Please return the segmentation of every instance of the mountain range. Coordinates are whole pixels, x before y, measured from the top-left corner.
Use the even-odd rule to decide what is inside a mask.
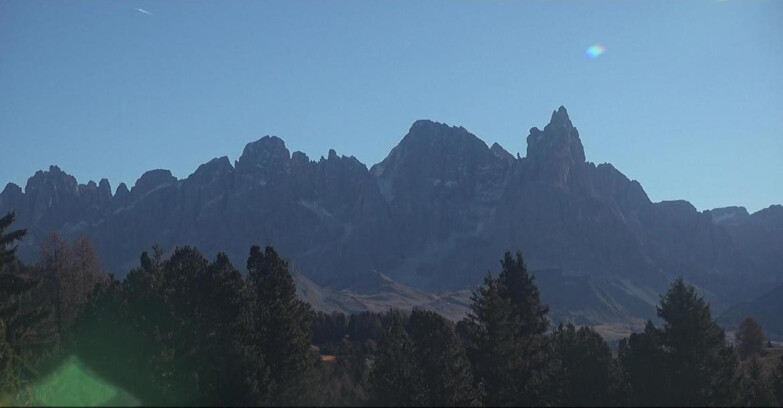
[[[503,252],[521,250],[556,318],[591,325],[614,324],[638,327],[644,319],[654,318],[659,295],[679,275],[699,288],[717,312],[750,301],[783,283],[783,207],[775,205],[750,215],[742,206],[700,211],[686,201],[651,202],[640,183],[629,179],[609,163],[597,165],[586,160],[582,142],[564,107],[557,109],[544,129],[534,127],[528,132],[526,157],[514,156],[497,143],[490,146],[464,128],[419,119],[384,160],[369,168],[356,158],[339,155],[333,150],[316,161],[301,152],[290,152],[281,138],[269,135],[246,145],[239,159],[233,163],[225,156],[206,162],[185,179],[177,179],[166,169],[146,171],[131,188],[122,183],[113,191],[107,179],[82,184],[56,166],[33,174],[24,189],[10,182],[0,194],[0,213],[16,210],[16,225],[30,231],[18,252],[24,261],[35,261],[40,243],[52,230],[70,238],[84,233],[95,245],[107,269],[121,277],[138,264],[139,255],[156,243],[169,250],[182,245],[194,245],[210,257],[223,250],[241,267],[252,244],[274,245],[295,267],[301,295],[322,309],[351,311],[409,304],[433,308],[456,318],[464,313],[469,294],[489,271],[497,272]]]

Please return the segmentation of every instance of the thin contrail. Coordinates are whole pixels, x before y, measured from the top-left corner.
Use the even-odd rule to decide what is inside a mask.
[[[153,14],[152,13],[146,10],[139,8],[134,8],[138,11],[145,14],[149,15]]]

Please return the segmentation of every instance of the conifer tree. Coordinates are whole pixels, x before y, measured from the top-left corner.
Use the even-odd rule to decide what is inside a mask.
[[[459,341],[454,331],[445,318],[434,312],[414,308],[409,318],[410,336],[414,346],[414,363],[419,366],[422,377],[422,399],[417,403],[424,406],[476,406],[480,401],[478,393],[473,383],[471,368],[463,347]]]
[[[621,350],[621,356],[625,361],[633,394],[632,399],[633,404],[676,405],[698,406],[703,405],[729,405],[737,402],[740,378],[738,357],[734,349],[726,344],[724,331],[712,320],[709,305],[696,293],[695,288],[684,283],[683,279],[677,279],[662,298],[656,314],[664,321],[662,329],[656,329],[650,322],[642,334],[632,335],[625,350]]]
[[[600,335],[588,327],[582,327],[578,329],[571,323],[565,325],[561,324],[551,333],[552,367],[554,404],[569,406],[597,406],[608,405],[610,401],[611,389],[610,367],[612,358],[609,347]]]
[[[622,401],[634,406],[663,405],[668,404],[667,396],[665,391],[670,389],[670,384],[665,362],[665,355],[662,343],[662,333],[654,326],[652,322],[648,320],[642,333],[632,333],[627,339],[623,339],[619,344],[618,357],[622,368],[623,378],[627,383],[623,385],[628,387],[626,398]]]
[[[532,275],[528,273],[519,251],[514,257],[508,252],[501,262],[502,270],[496,280],[490,273],[485,277],[484,284],[471,296],[471,308],[460,329],[465,338],[468,355],[485,404],[490,405],[533,405],[546,403],[546,386],[547,350],[545,333],[548,323],[546,316],[548,308],[540,303],[540,296]]]
[[[736,400],[739,382],[738,363],[736,353],[731,347],[727,346],[724,332],[712,319],[710,308],[703,298],[697,295],[694,286],[686,285],[680,277],[673,284],[657,309],[658,316],[664,321],[663,330],[663,343],[667,352],[667,370],[671,380],[671,396],[674,403],[689,405],[733,404]]]
[[[371,383],[372,402],[382,406],[421,406],[426,399],[423,373],[420,366],[417,362],[414,350],[414,345],[404,327],[404,323],[401,317],[392,314],[393,320],[391,326],[387,328],[379,344],[370,381]]]
[[[0,218],[0,273],[4,272],[5,268],[13,264],[16,260],[16,247],[15,243],[23,239],[27,232],[25,229],[21,229],[9,232],[5,232],[13,223],[15,219],[15,212],[11,212]]]
[[[247,264],[249,282],[253,292],[256,330],[269,371],[271,383],[271,403],[279,405],[292,405],[307,404],[311,396],[307,394],[312,377],[312,369],[317,358],[310,348],[312,340],[312,323],[313,313],[309,304],[303,302],[296,297],[296,289],[287,261],[280,257],[274,248],[267,246],[263,251],[257,246],[252,246]]]
[[[202,350],[200,365],[207,388],[204,392],[209,399],[204,399],[212,404],[243,405],[264,402],[264,395],[268,393],[268,373],[260,347],[254,340],[253,330],[252,295],[249,288],[241,274],[231,263],[225,253],[220,253],[199,282],[198,292],[200,301],[199,308],[201,312],[197,319],[200,346]]]
[[[25,307],[22,303],[23,298],[40,283],[40,280],[18,272],[19,266],[15,254],[15,243],[21,240],[27,233],[24,229],[6,232],[13,223],[16,214],[12,212],[0,219],[0,394],[14,394],[20,391],[25,383],[39,375],[33,365],[33,359],[29,351],[48,345],[53,341],[40,330],[41,323],[49,316],[49,310],[42,306],[32,307]]]

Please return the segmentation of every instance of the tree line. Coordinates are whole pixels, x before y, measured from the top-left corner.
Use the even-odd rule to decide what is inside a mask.
[[[647,323],[643,331],[621,341],[616,352],[591,328],[562,323],[550,330],[547,307],[542,304],[538,288],[520,253],[505,253],[497,276],[489,272],[473,295],[468,316],[456,324],[428,310],[369,312],[351,314],[314,312],[310,305],[299,300],[288,262],[272,247],[252,246],[243,272],[236,268],[223,252],[210,261],[194,247],[180,247],[167,256],[158,246],[140,255],[139,265],[121,281],[101,272],[98,256],[84,237],[71,242],[53,235],[42,245],[40,263],[26,266],[15,257],[15,244],[26,235],[24,230],[9,231],[14,213],[0,219],[0,400],[19,405],[37,405],[31,387],[67,356],[76,356],[95,373],[147,405],[232,405],[487,406],[708,405],[779,406],[783,401],[783,357],[769,364],[762,328],[751,318],[742,322],[735,348],[712,318],[710,307],[682,278],[674,281],[656,309],[662,325]]]

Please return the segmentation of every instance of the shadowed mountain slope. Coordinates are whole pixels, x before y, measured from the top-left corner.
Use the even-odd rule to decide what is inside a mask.
[[[545,298],[562,305],[564,318],[595,323],[653,317],[659,294],[674,277],[682,276],[699,287],[717,310],[754,298],[771,285],[783,282],[783,259],[780,205],[752,214],[734,208],[700,212],[686,201],[651,202],[638,181],[630,180],[611,165],[586,162],[582,139],[562,106],[543,129],[533,128],[528,132],[526,158],[515,157],[498,144],[490,146],[464,128],[419,119],[387,157],[370,169],[353,157],[339,156],[334,150],[314,161],[301,152],[290,153],[282,139],[270,135],[248,144],[235,164],[224,157],[206,162],[187,178],[178,180],[167,170],[146,171],[130,190],[122,183],[113,195],[107,180],[82,184],[55,166],[31,176],[24,190],[11,183],[0,194],[0,212],[17,210],[17,226],[29,228],[29,237],[18,250],[24,260],[35,260],[41,240],[52,230],[69,237],[84,233],[94,242],[109,270],[122,277],[136,263],[141,252],[156,243],[169,250],[179,245],[194,245],[210,256],[222,250],[241,265],[251,244],[272,244],[295,263],[304,277],[316,287],[335,293],[403,293],[395,299],[425,299],[434,293],[464,293],[479,283],[487,270],[498,271],[498,260],[506,250],[522,250],[531,269],[537,272]]]

